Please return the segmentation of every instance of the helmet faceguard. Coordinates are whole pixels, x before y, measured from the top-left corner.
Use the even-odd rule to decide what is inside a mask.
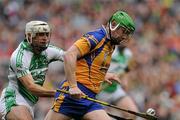
[[[27,42],[32,46],[34,52],[35,51],[36,53],[40,53],[46,49],[47,49],[48,46],[50,42],[51,32],[51,30],[49,26],[46,22],[40,21],[31,21],[26,24],[25,33]],[[39,36],[46,36],[46,37],[42,39],[41,37],[39,40]]]
[[[122,11],[118,11],[114,13],[109,20],[109,24],[108,22],[109,28],[109,34],[111,41],[112,39],[112,44],[114,41],[116,45],[116,39],[115,41],[116,37],[115,39],[111,34],[111,32],[117,30],[119,28],[123,28],[124,31],[122,32],[127,35],[128,35],[128,36],[133,34],[135,30],[135,25],[131,17],[126,13]],[[114,22],[115,24],[115,25],[113,24]]]

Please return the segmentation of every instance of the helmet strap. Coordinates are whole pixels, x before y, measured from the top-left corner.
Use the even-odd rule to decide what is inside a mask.
[[[112,26],[111,20],[109,20],[109,26],[108,24],[109,32],[109,36],[112,42],[113,42],[113,37],[112,39],[111,31],[115,31],[119,26],[119,24],[117,24],[113,29]]]
[[[31,46],[32,42],[32,38],[33,38],[32,34],[28,34],[30,33],[26,34],[26,39],[27,41]],[[29,37],[29,35],[30,35],[30,36]]]
[[[116,44],[115,41],[116,41],[112,36],[111,32],[115,30],[119,27],[119,24],[117,25],[112,29],[112,25],[110,21],[109,22],[108,28],[109,30],[109,35],[111,42],[111,44]]]
[[[109,36],[111,40],[112,38],[110,26],[110,21],[108,26],[109,30]]]

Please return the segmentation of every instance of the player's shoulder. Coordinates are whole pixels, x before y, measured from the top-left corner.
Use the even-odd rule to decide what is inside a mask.
[[[10,63],[13,64],[22,64],[23,62],[27,62],[26,63],[31,60],[31,59],[33,55],[33,53],[27,49],[26,50],[25,45],[24,47],[22,43],[20,43],[18,47],[15,49],[11,55],[10,59]]]
[[[55,49],[58,50],[62,50],[63,52],[63,49],[55,45],[51,44],[50,43],[47,49],[47,51]]]
[[[13,52],[11,56],[11,58],[16,58],[18,54],[19,55],[22,56],[23,55],[25,50],[23,44],[23,42],[21,42],[18,46]]]
[[[99,28],[88,32],[83,36],[88,37],[93,37],[99,41],[103,39],[106,35],[106,31],[104,27],[103,26]]]

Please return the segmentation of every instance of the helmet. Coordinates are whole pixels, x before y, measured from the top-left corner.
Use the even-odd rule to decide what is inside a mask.
[[[50,33],[51,31],[49,26],[46,22],[42,21],[31,21],[26,24],[25,33],[27,37],[29,33],[30,33],[32,37],[35,37],[36,35],[36,33],[45,33],[43,32]],[[28,42],[32,43],[31,42],[33,41],[29,41],[29,38],[28,40],[27,38]]]
[[[131,17],[125,12],[122,11],[118,11],[114,13],[111,17],[109,21],[110,28],[112,31],[119,27],[120,26],[125,28],[131,32],[132,34],[135,30],[135,25]],[[112,21],[115,21],[117,25],[113,28],[112,29],[112,24],[111,26]]]
[[[38,49],[40,52],[44,50],[48,47],[50,40],[50,35],[51,31],[50,27],[46,22],[42,21],[31,21],[27,23],[25,29],[25,34],[27,42],[34,48],[32,49]],[[48,41],[47,43],[43,43],[43,44],[35,42],[35,40],[33,40],[38,34],[39,33],[48,33]]]

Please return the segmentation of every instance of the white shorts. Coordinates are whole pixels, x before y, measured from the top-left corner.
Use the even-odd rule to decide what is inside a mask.
[[[11,86],[12,87],[7,87],[3,89],[0,99],[0,113],[2,116],[2,120],[3,120],[7,119],[5,118],[8,112],[10,112],[10,111],[13,106],[22,105],[27,107],[33,118],[34,116],[34,105],[25,99],[18,91],[19,90],[17,90]]]
[[[105,91],[101,91],[97,96],[96,98],[100,100],[105,101],[109,103],[113,103],[117,101],[123,97],[127,95],[126,93],[120,85],[118,85],[116,90],[114,92],[110,93]]]

